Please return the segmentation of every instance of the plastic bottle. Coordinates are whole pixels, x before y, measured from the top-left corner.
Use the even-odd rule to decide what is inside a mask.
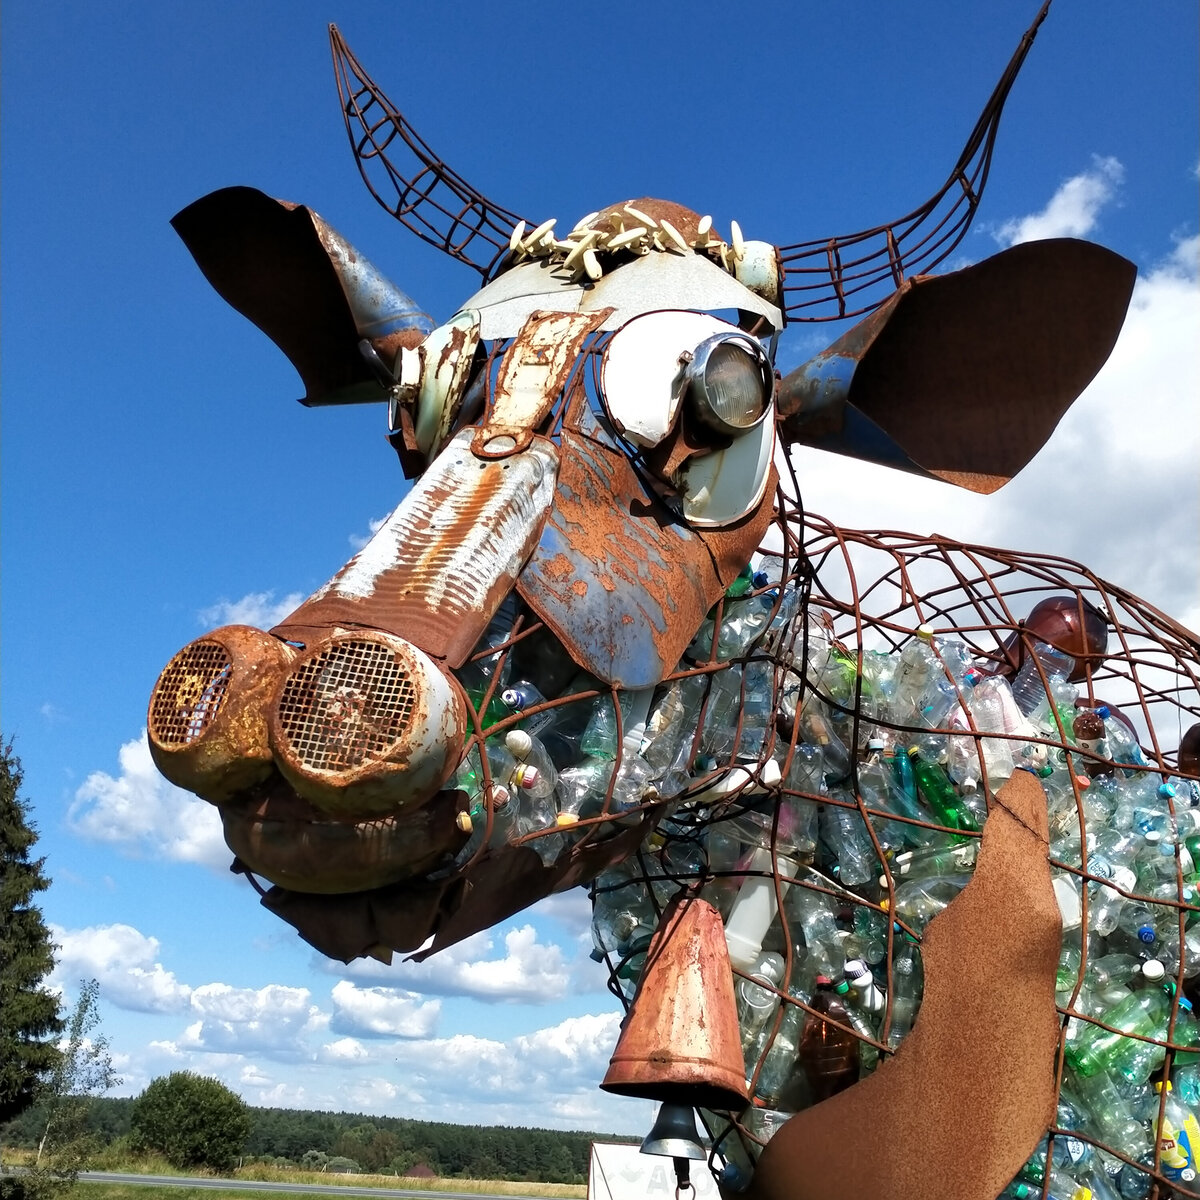
[[[1118,1004],[1106,1010],[1100,1017],[1105,1024],[1123,1032],[1115,1033],[1098,1025],[1089,1025],[1073,1044],[1068,1043],[1065,1053],[1068,1061],[1078,1076],[1087,1077],[1102,1071],[1118,1072],[1138,1050],[1138,1040],[1122,1036],[1126,1033],[1134,1033],[1144,1037],[1162,1039],[1171,1005],[1166,993],[1160,986],[1150,986],[1130,995]]]
[[[919,791],[933,813],[938,822],[950,828],[972,832],[979,832],[979,824],[960,796],[944,770],[938,763],[927,761],[917,747],[911,747],[908,752],[914,777]]]
[[[839,1028],[830,1022],[810,1013],[804,1025],[798,1050],[798,1061],[808,1081],[813,1102],[818,1103],[857,1082],[860,1068],[857,1037],[847,1028]],[[846,1007],[834,991],[831,980],[825,976],[818,976],[810,1005],[816,1014],[822,1014],[845,1026],[849,1025]]]
[[[915,932],[920,933],[932,918],[942,911],[972,879],[970,872],[958,874],[909,880],[896,887],[891,905],[885,898],[880,904]]]
[[[752,1070],[758,1056],[754,1049],[760,1034],[769,1021],[773,1020],[780,1003],[778,991],[784,980],[786,962],[778,953],[768,952],[758,956],[749,974],[751,978],[737,980],[736,996],[738,1017],[743,1051],[746,1056],[748,1075]]]
[[[940,662],[932,647],[934,633],[931,627],[923,624],[917,629],[915,637],[906,642],[899,656],[892,682],[890,705],[892,719],[899,725],[914,725],[925,703],[923,698],[936,674],[944,673]]]
[[[1055,676],[1065,680],[1075,668],[1075,660],[1071,655],[1044,642],[1033,639],[1031,648],[1012,683],[1012,693],[1018,707],[1025,716],[1032,716],[1042,706],[1050,702],[1038,668],[1039,662],[1048,680]]]
[[[1165,1083],[1166,1095],[1161,1118],[1157,1123],[1161,1172],[1170,1180],[1191,1184],[1197,1177],[1197,1159],[1200,1154],[1200,1127],[1193,1112],[1173,1093],[1172,1082]],[[1155,1095],[1161,1095],[1164,1084],[1160,1081],[1154,1084]]]
[[[892,999],[891,1020],[887,1040],[889,1047],[896,1048],[913,1028],[919,1008],[923,992],[924,976],[919,944],[905,934],[898,941],[892,967]]]
[[[823,839],[837,861],[839,882],[853,889],[876,879],[880,868],[879,857],[867,831],[862,817],[857,809],[828,803],[821,811],[820,821]],[[838,789],[838,799],[850,799],[849,793]]]
[[[786,896],[789,885],[783,877],[794,877],[799,869],[796,861],[783,855],[773,856],[768,845],[755,848],[749,862],[746,875],[725,924],[725,934],[732,966],[749,973],[762,952],[763,939],[778,913],[776,872],[780,877],[778,881],[779,892]]]
[[[766,1049],[755,1088],[755,1100],[772,1109],[798,1109],[802,1103],[808,1104],[807,1085],[796,1061],[801,1030],[806,1016],[805,1010],[797,1004],[788,1004],[769,1048],[765,1047],[765,1038],[761,1038],[749,1060],[752,1067],[761,1055],[762,1049]],[[795,997],[796,993],[789,988],[789,994]],[[807,996],[802,994],[800,997],[807,1001]]]
[[[1135,1118],[1128,1103],[1106,1071],[1098,1069],[1085,1076],[1077,1072],[1064,1079],[1063,1093],[1078,1099],[1100,1139],[1120,1149],[1132,1158],[1139,1159],[1150,1152],[1151,1146],[1149,1136],[1143,1123]]]

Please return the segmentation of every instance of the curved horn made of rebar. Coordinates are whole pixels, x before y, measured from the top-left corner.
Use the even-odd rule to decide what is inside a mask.
[[[358,62],[335,25],[329,27],[332,57],[345,125],[360,174],[374,198],[403,225],[425,241],[479,271],[486,280],[508,250],[510,233],[522,218],[487,199],[436,156]]]
[[[789,321],[824,321],[864,315],[878,307],[907,277],[927,272],[951,255],[971,225],[986,183],[1001,113],[1039,27],[1047,15],[1052,0],[1044,0],[989,98],[943,186],[918,208],[888,223],[855,233],[779,246],[781,260],[785,268],[784,307]]]

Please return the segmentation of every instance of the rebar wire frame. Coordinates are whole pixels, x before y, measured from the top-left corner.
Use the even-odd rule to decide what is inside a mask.
[[[330,25],[329,32],[334,67],[345,126],[360,174],[373,197],[402,224],[420,238],[480,272],[485,280],[508,252],[510,234],[522,218],[487,199],[436,156],[358,62],[335,25]]]
[[[922,729],[882,718],[864,691],[863,663],[872,651],[897,652],[923,623],[939,634],[963,639],[981,671],[1014,669],[1006,643],[1014,634],[1022,658],[1033,640],[1022,620],[1037,601],[1049,595],[1072,595],[1102,611],[1110,628],[1107,654],[1087,660],[1079,698],[1111,705],[1134,725],[1150,777],[1180,776],[1176,747],[1183,732],[1200,719],[1200,641],[1189,631],[1121,588],[1107,583],[1074,561],[885,531],[850,531],[803,513],[780,489],[776,530],[784,549],[783,578],[771,588],[797,587],[801,600],[795,620],[737,659],[682,662],[672,680],[703,674],[713,683],[720,672],[755,661],[769,661],[775,674],[774,711],[779,714],[783,684],[790,686],[798,714],[806,704],[824,705],[851,751],[853,766],[840,795],[802,791],[789,783],[789,769],[802,736],[799,719],[768,729],[757,760],[737,759],[752,775],[743,792],[708,804],[689,801],[722,772],[696,770],[709,697],[701,707],[690,760],[693,782],[635,857],[601,875],[592,887],[593,905],[640,901],[658,915],[679,890],[702,894],[719,907],[753,871],[744,859],[734,870],[713,867],[705,840],[724,824],[768,818],[772,867],[786,975],[778,986],[755,982],[779,997],[779,1007],[745,1069],[753,1090],[790,1008],[816,1015],[808,1004],[787,992],[804,945],[783,895],[787,888],[825,895],[844,927],[860,913],[886,927],[885,1008],[875,1037],[847,1029],[881,1058],[892,1053],[893,964],[903,937],[920,945],[921,931],[895,918],[896,880],[878,833],[889,822],[969,839],[980,835],[926,821],[869,806],[858,783],[859,756],[869,725],[895,733],[900,741],[919,733],[953,735],[973,741],[982,766],[982,738],[1007,735],[979,731],[963,703],[970,729]],[[780,866],[780,802],[785,796],[858,813],[878,859],[880,884],[849,887],[805,861],[790,875]],[[1050,856],[1052,871],[1079,880],[1084,929],[1088,928],[1089,891],[1111,883],[1088,868],[1087,815],[1078,776],[1089,763],[1131,769],[1076,744],[1057,716],[1057,733],[1034,739],[1071,774],[1073,795],[1051,814],[1051,838],[1060,846],[1073,827],[1079,834],[1078,857]],[[747,1162],[765,1139],[748,1124],[755,1107],[743,1113],[702,1113],[717,1159]],[[1184,879],[1177,850],[1173,897],[1119,889],[1121,895],[1179,913],[1180,963],[1175,975],[1176,995],[1182,995],[1195,968],[1184,938],[1184,924],[1200,907],[1195,892]],[[1069,999],[1060,987],[1061,1034],[1054,1069],[1061,1088],[1067,1034],[1092,1024],[1121,1033],[1075,1006],[1088,963],[1086,937]],[[1095,1145],[1166,1185],[1159,1161],[1139,1165],[1089,1131],[1052,1126],[1050,1140],[1069,1136]],[[633,995],[630,957],[606,951],[610,990],[628,1007]],[[1164,1039],[1131,1036],[1161,1047],[1165,1058],[1155,1078],[1168,1079],[1175,1055],[1198,1048],[1176,1037],[1176,1005]],[[808,640],[820,628],[832,635],[834,651],[822,672],[812,671]],[[784,783],[751,794],[771,756],[781,763]],[[733,734],[735,749],[745,727],[742,713]],[[1175,1180],[1172,1194],[1195,1195]],[[735,969],[735,986],[750,977]],[[1049,683],[1039,663],[1042,687]]]
[[[878,307],[908,276],[928,272],[952,253],[972,223],[986,184],[1002,109],[1052,0],[1045,0],[988,100],[944,185],[918,208],[890,222],[861,232],[779,246],[781,261],[785,269],[784,306],[789,321],[821,322],[863,315]]]

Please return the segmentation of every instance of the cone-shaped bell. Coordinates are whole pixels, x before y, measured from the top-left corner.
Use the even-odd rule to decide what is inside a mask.
[[[685,1105],[666,1102],[661,1105],[653,1127],[641,1144],[640,1153],[667,1157],[700,1160],[705,1158],[706,1154],[696,1123],[694,1109]]]
[[[171,222],[208,280],[224,299],[266,333],[293,362],[308,392],[301,402],[309,406],[387,400],[387,394],[358,349],[364,338],[389,368],[401,346],[418,346],[433,328],[432,319],[317,214],[302,205],[276,200],[251,187],[228,187],[206,195],[178,213]]]
[[[937,478],[984,494],[995,490],[1017,473],[1043,445],[1067,409],[1108,358],[1124,319],[1136,272],[1134,265],[1103,247],[1074,239],[1051,239],[1018,245],[965,269],[943,275],[907,278],[884,305],[782,381],[778,401],[781,435],[786,440]]]
[[[721,917],[711,905],[695,897],[680,897],[668,906],[651,941],[641,980],[601,1089],[617,1094],[641,1097],[684,1106],[741,1111],[748,1099],[730,961]]]

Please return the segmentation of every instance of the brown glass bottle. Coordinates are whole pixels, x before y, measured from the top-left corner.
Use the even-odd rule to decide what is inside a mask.
[[[1088,661],[1096,670],[1107,651],[1108,625],[1103,614],[1080,595],[1071,594],[1047,597],[1037,603],[1022,624],[1029,635],[1070,655],[1077,661],[1068,678],[1072,683],[1085,678]],[[1015,675],[1026,652],[1015,633],[1003,645],[1005,659],[997,673]]]
[[[825,1099],[856,1083],[859,1073],[859,1041],[849,1029],[840,1028],[810,1013],[805,1023],[798,1050],[798,1061],[809,1083],[813,1104]],[[845,1025],[849,1026],[849,1018],[844,1005],[833,989],[831,979],[819,975],[809,1007]]]

